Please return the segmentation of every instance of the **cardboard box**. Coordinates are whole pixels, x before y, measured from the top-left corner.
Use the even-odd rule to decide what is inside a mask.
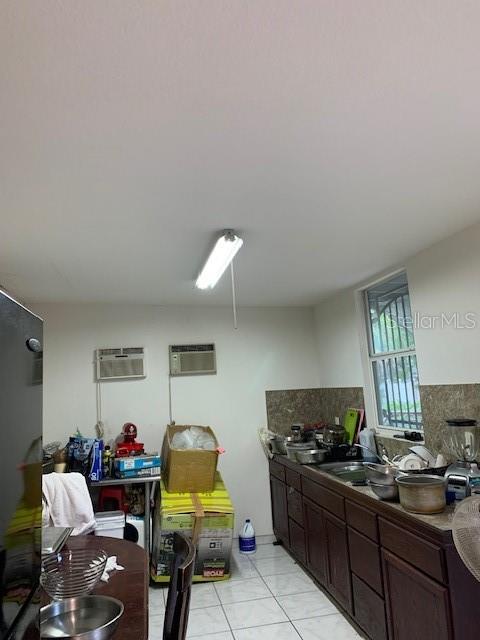
[[[142,477],[150,477],[160,475],[160,465],[161,463],[159,454],[148,455],[134,456],[115,458],[114,463],[114,474],[116,478],[123,479]]]
[[[171,442],[174,434],[190,428],[190,425],[167,425],[162,449],[163,475],[168,492],[173,493],[191,492],[198,493],[211,492],[214,487],[218,456],[219,452],[195,449],[172,449]],[[198,427],[213,437],[217,448],[218,444],[214,433],[210,427]]]
[[[154,525],[151,561],[151,577],[154,582],[165,583],[170,582],[170,569],[173,557],[173,535],[175,531],[184,533],[193,539],[197,550],[193,582],[200,582],[226,580],[230,577],[230,560],[232,547],[234,523],[234,515],[232,503],[218,471],[213,492],[204,494],[170,493],[166,491],[163,479],[161,483],[161,491],[157,497]]]
[[[129,470],[121,472],[119,471],[115,471],[115,476],[117,479],[140,478],[146,478],[153,477],[161,475],[161,471],[160,467],[149,467],[149,468]]]

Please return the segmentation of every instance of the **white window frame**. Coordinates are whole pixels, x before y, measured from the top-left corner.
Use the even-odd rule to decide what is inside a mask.
[[[373,280],[363,284],[355,291],[355,302],[357,317],[359,325],[360,350],[364,383],[364,398],[367,421],[368,426],[375,429],[380,437],[393,438],[394,434],[398,435],[402,434],[403,430],[397,427],[392,427],[378,424],[378,409],[374,376],[372,362],[376,359],[380,359],[386,355],[381,353],[374,356],[370,355],[371,328],[366,301],[366,294],[367,290],[379,283],[383,282],[402,273],[406,273],[406,267],[399,267],[393,271],[385,273]],[[403,353],[416,355],[416,344],[414,349],[409,349],[403,350]],[[417,428],[416,431],[423,433],[423,429]],[[399,350],[397,353],[402,354]]]

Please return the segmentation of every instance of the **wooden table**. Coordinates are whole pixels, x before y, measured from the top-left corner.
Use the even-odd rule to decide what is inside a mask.
[[[118,564],[124,567],[124,571],[114,571],[110,573],[109,583],[99,582],[93,594],[112,596],[123,602],[125,608],[118,627],[111,640],[148,640],[148,595],[149,575],[148,556],[144,549],[132,542],[108,537],[91,536],[75,536],[70,538],[64,548],[77,549],[102,549],[110,556],[116,555]],[[42,604],[48,603],[48,596],[43,592]]]

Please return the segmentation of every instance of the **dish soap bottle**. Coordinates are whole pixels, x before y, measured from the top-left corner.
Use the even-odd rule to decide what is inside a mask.
[[[241,553],[248,554],[253,554],[256,550],[255,531],[250,519],[246,519],[245,523],[241,530],[239,534],[239,549]]]

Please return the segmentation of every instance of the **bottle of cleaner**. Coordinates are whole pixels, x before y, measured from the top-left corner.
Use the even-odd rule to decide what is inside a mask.
[[[250,519],[246,519],[245,523],[241,530],[239,534],[239,549],[241,553],[248,554],[253,554],[256,550],[255,531]]]

